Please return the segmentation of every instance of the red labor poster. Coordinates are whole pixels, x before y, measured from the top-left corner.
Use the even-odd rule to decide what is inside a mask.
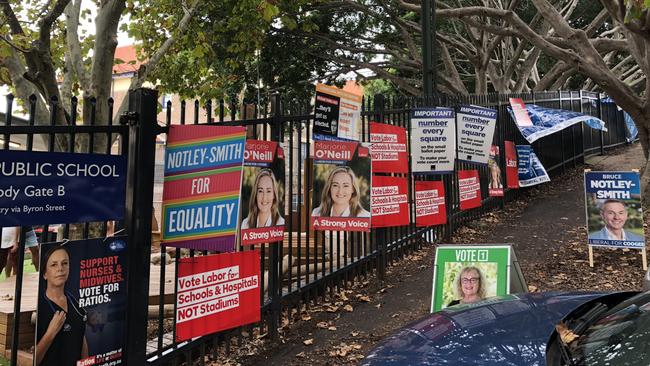
[[[446,213],[445,196],[444,183],[441,181],[416,181],[415,183],[416,225],[417,227],[432,226],[446,224]]]
[[[467,210],[481,206],[481,196],[479,176],[478,170],[458,170],[458,179],[460,198],[460,210]]]
[[[371,147],[372,169],[373,173],[408,173],[407,136],[406,129],[401,127],[375,122],[370,122],[370,137]]]
[[[276,142],[256,140],[246,140],[244,156],[244,164],[241,197],[242,201],[241,210],[241,245],[247,245],[282,241],[284,237],[285,219],[286,213],[284,207],[285,188],[284,184],[285,178],[285,170],[283,150]]]
[[[407,178],[384,176],[372,176],[371,200],[372,216],[372,227],[391,227],[409,225],[408,188],[408,183]]]
[[[177,286],[176,335],[176,342],[260,321],[260,256],[258,250],[187,258],[179,259]]]
[[[506,180],[507,188],[515,189],[519,188],[518,167],[516,145],[511,141],[504,141],[505,148],[506,170]]]

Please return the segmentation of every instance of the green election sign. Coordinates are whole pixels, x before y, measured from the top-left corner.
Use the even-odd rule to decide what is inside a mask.
[[[434,267],[431,312],[438,311],[452,305],[471,303],[485,298],[509,293],[510,281],[511,245],[442,245],[437,247]]]

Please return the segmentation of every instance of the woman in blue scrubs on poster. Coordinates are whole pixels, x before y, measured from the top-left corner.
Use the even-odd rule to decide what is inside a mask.
[[[69,275],[70,259],[67,251],[63,246],[58,246],[45,253],[41,274],[46,284],[46,288],[39,302],[37,326],[37,344],[35,348],[35,366],[75,366],[78,361],[88,357],[88,347],[85,335],[85,331],[87,316],[85,310],[79,307],[78,303],[71,293],[65,290],[65,285]]]

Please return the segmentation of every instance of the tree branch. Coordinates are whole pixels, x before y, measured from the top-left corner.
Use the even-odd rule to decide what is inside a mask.
[[[78,30],[81,6],[81,0],[72,1],[65,9],[65,14],[67,19],[66,26],[66,41],[68,48],[69,58],[69,67],[71,72],[73,71],[79,81],[80,86],[86,96],[91,94],[91,86],[87,76],[87,73],[84,67],[81,52],[81,47],[78,35]]]
[[[173,35],[166,39],[163,43],[151,56],[146,63],[141,66],[137,74],[137,77],[132,79],[129,89],[134,89],[143,85],[148,75],[154,71],[160,62],[174,44],[179,36],[183,35],[187,30],[196,10],[201,2],[201,0],[195,0],[192,4],[189,9],[184,9],[184,14],[175,30]]]
[[[461,91],[461,94],[465,95],[469,94],[462,81],[454,63],[449,53],[447,46],[442,42],[440,49],[440,55],[446,70],[449,77],[450,83],[454,85],[456,89]]]
[[[0,0],[0,6],[2,6],[3,13],[7,19],[7,21],[10,27],[12,34],[24,34],[22,27],[11,6],[7,0]]]

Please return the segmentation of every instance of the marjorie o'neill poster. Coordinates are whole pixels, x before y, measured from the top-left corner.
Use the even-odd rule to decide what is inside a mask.
[[[508,294],[510,286],[510,257],[511,247],[507,245],[439,245],[436,250],[433,280],[432,302],[431,307],[432,312],[456,305],[469,304],[480,301],[488,297]]]
[[[284,188],[285,174],[284,156],[282,148],[276,142],[253,140],[247,140],[246,145],[242,184],[241,242],[244,245],[282,241],[284,236],[285,218],[286,213],[284,209],[285,187]]]
[[[370,189],[371,165],[369,155],[369,147],[363,143],[339,141],[314,141],[314,174],[311,221],[314,230],[365,231],[370,231]]]
[[[643,212],[641,202],[640,177],[638,172],[585,172],[585,190],[586,214],[589,244],[596,246],[645,248],[645,244]]]
[[[39,288],[36,333],[35,364],[42,366],[75,366],[79,364],[102,366],[123,364],[124,341],[126,333],[127,306],[126,237],[121,236],[44,244],[40,245],[40,259]]]
[[[227,252],[235,250],[239,211],[242,171],[245,146],[245,127],[239,127],[200,125],[172,125],[169,130],[165,158],[164,186],[162,210],[162,240],[165,245],[204,250]]]
[[[315,139],[341,139],[357,141],[360,139],[360,120],[361,114],[362,96],[347,92],[335,87],[322,84],[316,84],[315,114],[313,132]]]

